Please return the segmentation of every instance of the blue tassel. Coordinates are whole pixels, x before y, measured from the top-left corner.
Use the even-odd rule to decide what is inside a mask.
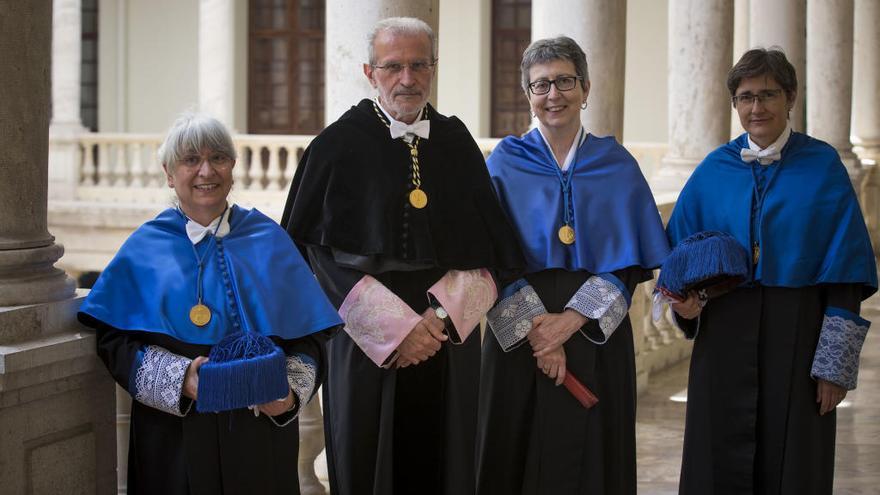
[[[240,332],[227,336],[214,346],[209,355],[209,361],[201,366],[199,373],[198,398],[196,405],[198,412],[215,412],[231,410],[261,404],[286,397],[289,391],[286,368],[286,355],[268,337],[250,332]]]
[[[748,251],[732,236],[724,232],[704,231],[692,235],[681,241],[672,251],[664,262],[656,285],[684,298],[690,290],[710,289],[714,287],[722,287],[726,290],[731,289],[749,278],[750,271]]]

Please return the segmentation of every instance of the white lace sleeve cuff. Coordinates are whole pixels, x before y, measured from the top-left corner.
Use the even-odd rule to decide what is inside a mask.
[[[631,302],[631,297],[622,281],[610,273],[602,273],[591,277],[582,285],[566,305],[566,309],[572,309],[590,319],[597,320],[600,332],[585,332],[582,328],[581,333],[588,339],[597,344],[604,344],[625,318]]]
[[[146,405],[175,416],[185,416],[188,412],[192,405],[192,401],[182,397],[182,389],[187,370],[192,360],[176,354],[158,346],[150,345],[138,353],[138,358],[135,364],[134,383],[131,389],[134,399]]]
[[[524,342],[532,326],[532,320],[536,316],[547,312],[543,304],[531,285],[525,279],[521,279],[516,282],[504,288],[501,293],[499,302],[487,313],[487,322],[503,351],[507,352],[517,347]]]
[[[819,340],[811,369],[811,376],[816,379],[820,378],[836,384],[850,390],[855,389],[857,384],[860,351],[871,323],[851,312],[840,308],[828,307],[825,314]]]
[[[296,419],[301,411],[310,401],[314,395],[317,376],[317,365],[312,358],[304,354],[294,354],[286,358],[287,379],[291,389],[296,398],[296,407],[290,411],[275,417],[269,416],[270,421],[277,426],[281,427],[286,426]]]

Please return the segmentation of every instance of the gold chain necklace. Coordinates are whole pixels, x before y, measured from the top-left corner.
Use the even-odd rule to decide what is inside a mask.
[[[409,194],[409,201],[412,206],[418,209],[424,208],[428,202],[427,194],[420,188],[421,183],[419,167],[418,146],[421,137],[415,135],[412,143],[404,141],[410,149],[412,177],[412,183],[415,187]],[[381,122],[390,129],[390,123],[386,121],[379,108],[374,100],[373,107]]]

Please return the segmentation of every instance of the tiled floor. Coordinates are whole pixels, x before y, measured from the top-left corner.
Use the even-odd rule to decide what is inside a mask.
[[[874,296],[863,304],[862,316],[873,321],[874,327],[869,333],[861,355],[858,389],[848,394],[843,407],[838,412],[835,484],[834,495],[880,494],[880,296]],[[639,398],[637,421],[637,442],[639,495],[676,495],[681,458],[685,403],[669,400],[673,396],[682,396],[686,388],[688,362],[685,361],[651,378],[648,391]]]

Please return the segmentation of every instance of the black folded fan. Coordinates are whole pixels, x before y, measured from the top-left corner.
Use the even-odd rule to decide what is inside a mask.
[[[705,297],[710,298],[723,294],[737,287],[750,277],[749,253],[734,237],[726,233],[713,231],[704,231],[692,235],[681,241],[672,251],[664,262],[657,283],[657,290],[683,300],[690,291],[704,291]]]

